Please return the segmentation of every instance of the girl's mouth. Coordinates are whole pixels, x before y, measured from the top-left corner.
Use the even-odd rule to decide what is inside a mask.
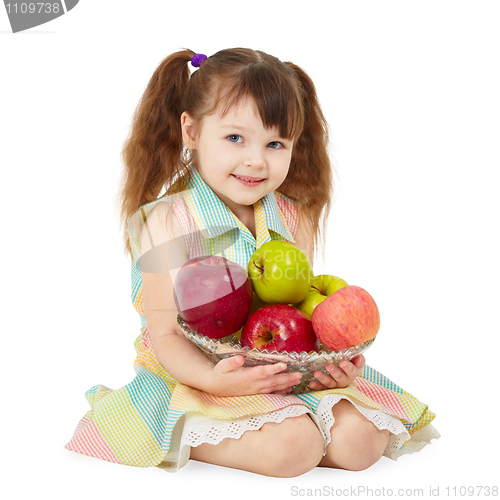
[[[244,185],[251,186],[255,186],[261,184],[265,179],[254,178],[245,176],[237,176],[233,174],[231,174],[235,179]]]

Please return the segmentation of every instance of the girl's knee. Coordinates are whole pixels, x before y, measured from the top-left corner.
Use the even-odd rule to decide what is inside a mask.
[[[358,412],[352,404],[346,401],[336,412],[334,407],[335,424],[332,428],[331,441],[327,449],[327,455],[321,465],[355,471],[364,470],[373,465],[381,458],[387,446],[390,435],[389,430],[380,430],[371,422]]]
[[[306,414],[298,417],[291,417],[278,424],[270,423],[264,425],[260,431],[263,438],[262,442],[265,446],[264,457],[270,475],[277,477],[297,477],[315,468],[319,463],[323,455],[323,439],[316,425]]]
[[[344,461],[343,468],[354,471],[359,471],[364,470],[370,467],[380,460],[386,448],[390,434],[387,430],[380,431],[375,425],[368,421],[362,425],[358,426],[352,433],[345,436],[345,446],[350,446],[354,453],[350,454]]]

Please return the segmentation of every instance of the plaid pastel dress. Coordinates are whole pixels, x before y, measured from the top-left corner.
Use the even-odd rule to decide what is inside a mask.
[[[134,343],[137,355],[134,365],[135,376],[131,382],[116,390],[98,384],[85,393],[91,408],[80,421],[71,440],[65,447],[69,450],[111,462],[140,467],[158,466],[174,473],[188,462],[191,447],[204,443],[216,444],[225,439],[238,438],[245,432],[260,428],[267,422],[277,422],[306,413],[310,415],[324,439],[324,450],[330,441],[330,429],[333,424],[332,407],[340,400],[347,399],[367,418],[380,429],[389,429],[391,436],[385,455],[394,459],[405,453],[417,451],[440,435],[431,424],[435,416],[425,404],[367,365],[351,385],[345,388],[311,392],[295,395],[260,394],[240,397],[217,397],[178,382],[159,364],[152,349],[142,302],[142,289],[140,236],[148,219],[160,203],[167,203],[179,221],[189,259],[204,255],[222,255],[246,268],[249,260],[257,247],[270,240],[294,241],[301,206],[277,191],[269,194],[254,204],[256,238],[214,193],[194,168],[190,167],[190,179],[183,189],[142,207],[130,218],[128,226],[132,253],[132,301],[141,319],[141,333]]]

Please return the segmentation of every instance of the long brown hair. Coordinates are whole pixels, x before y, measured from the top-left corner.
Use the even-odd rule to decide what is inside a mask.
[[[205,60],[200,68],[191,75],[188,64],[195,53],[187,49],[173,53],[162,61],[154,73],[135,111],[130,132],[122,151],[124,170],[120,192],[121,220],[125,230],[124,239],[125,248],[130,251],[126,225],[129,217],[143,205],[156,200],[162,193],[169,194],[189,180],[188,166],[193,158],[183,146],[180,119],[184,110],[193,117],[195,125],[221,105],[224,113],[234,104],[247,97],[254,98],[265,127],[277,127],[284,138],[294,138],[294,147],[288,175],[278,190],[301,205],[301,210],[311,222],[314,246],[324,236],[333,193],[333,171],[328,152],[328,127],[320,107],[313,82],[305,72],[293,63],[284,63],[266,53],[249,49],[237,48],[220,51]]]

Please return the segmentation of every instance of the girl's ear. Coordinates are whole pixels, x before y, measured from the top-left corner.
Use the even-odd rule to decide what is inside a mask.
[[[181,116],[181,122],[182,136],[183,142],[187,149],[192,150],[196,150],[196,141],[194,125],[194,120],[187,112],[183,112]]]

